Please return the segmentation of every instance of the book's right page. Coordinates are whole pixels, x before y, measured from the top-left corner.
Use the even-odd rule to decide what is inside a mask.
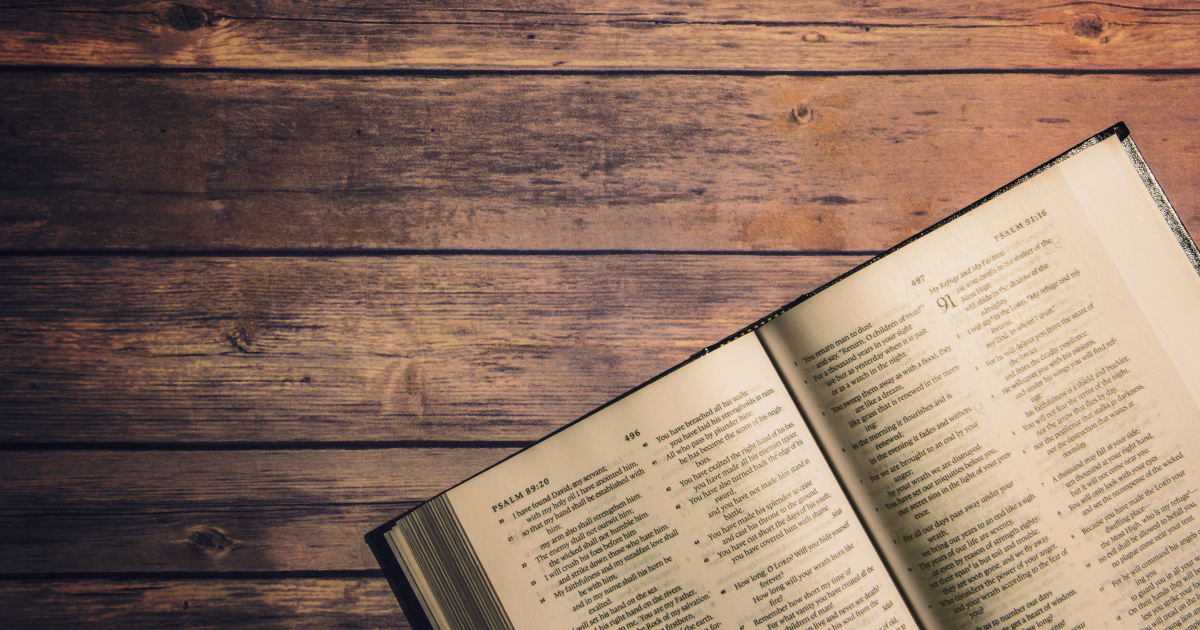
[[[1183,628],[1200,622],[1200,528],[1195,491],[1200,480],[1200,321],[1200,278],[1171,224],[1174,214],[1156,200],[1157,186],[1140,176],[1136,151],[1111,132],[797,305],[760,329],[761,337],[922,622],[927,628]]]

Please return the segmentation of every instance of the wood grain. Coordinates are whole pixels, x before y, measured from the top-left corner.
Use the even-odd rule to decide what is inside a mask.
[[[402,630],[410,628],[383,578],[309,579],[236,579],[196,580],[163,578],[159,579],[22,580],[0,581],[0,610],[4,610],[4,625],[15,628],[79,628],[84,619],[87,628],[147,629],[176,628],[208,628],[225,629],[278,627],[323,629],[330,628],[391,628]]]
[[[635,2],[576,3],[475,0],[299,3],[276,0],[32,0],[0,5],[0,443],[0,625],[18,627],[409,628],[362,541],[363,533],[668,367],[804,291],[810,290],[1118,120],[1125,120],[1186,224],[1200,229],[1199,10],[1163,0],[1130,4],[952,0]],[[127,250],[150,255],[77,255]]]
[[[855,251],[884,250],[1117,121],[1124,119],[1187,225],[1200,229],[1200,110],[1193,106],[1199,75],[977,75],[800,77],[658,76],[402,76],[30,73],[0,76],[0,247],[24,250],[129,248],[159,250],[270,249],[702,250]]]
[[[864,261],[864,256],[806,257],[596,255],[592,256],[435,256],[323,258],[157,258],[96,257],[0,258],[0,437],[9,442],[169,442],[440,440],[534,440]]]
[[[80,451],[8,452],[0,460],[0,526],[6,534],[0,540],[0,574],[106,572],[181,572],[378,570],[378,565],[362,539],[365,533],[516,451],[512,448],[401,448],[396,449],[261,451]]]
[[[377,6],[359,2],[296,3],[273,0],[207,0],[83,3],[76,0],[32,2],[1,11],[0,65],[50,64],[113,67],[460,69],[639,69],[873,71],[963,69],[1176,69],[1200,67],[1200,51],[1192,44],[1200,35],[1200,17],[1195,10],[1160,1],[1134,6],[1095,2],[1069,3],[895,1],[869,4],[826,1],[792,6],[763,0],[747,3],[633,3],[508,2],[400,3]]]

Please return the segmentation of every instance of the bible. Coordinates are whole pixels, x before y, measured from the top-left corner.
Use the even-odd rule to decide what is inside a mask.
[[[414,628],[438,629],[765,630],[806,628],[1044,630],[1193,628],[1200,625],[1200,529],[1191,495],[1200,477],[1200,356],[1200,255],[1122,124],[1117,124],[838,279],[794,301],[692,358],[365,536]]]

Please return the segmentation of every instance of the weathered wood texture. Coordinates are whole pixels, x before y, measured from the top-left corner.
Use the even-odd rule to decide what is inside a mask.
[[[50,0],[0,9],[0,63],[12,65],[61,64],[65,65],[263,68],[606,69],[770,69],[823,71],[941,69],[1083,68],[1094,69],[1197,68],[1200,64],[1200,14],[1161,0],[1134,6],[1095,2],[1072,3],[999,1],[983,3],[923,1],[781,3],[777,2],[643,3],[494,2],[418,3],[299,3],[275,1],[211,0],[135,3]]]
[[[6,628],[109,628],[122,629],[200,628],[229,629],[280,627],[317,630],[347,628],[361,629],[384,628],[403,630],[410,628],[383,578],[310,579],[186,580],[160,579],[17,580],[0,582],[0,608]]]
[[[362,538],[366,532],[516,451],[512,448],[401,448],[396,449],[261,451],[83,451],[9,452],[0,459],[0,531],[0,575],[28,573],[190,572],[378,570],[378,566]]]
[[[1200,114],[1195,97],[1200,81],[1200,11],[1161,0],[1141,4],[958,1],[645,3],[365,2],[35,0],[0,5],[0,439],[0,625],[19,627],[408,627],[363,543],[362,533],[512,452],[513,442],[536,439],[793,298],[952,212],[1117,120],[1125,120],[1187,225],[1200,229]],[[155,256],[73,256],[73,252],[150,249]],[[670,251],[675,254],[606,255],[601,250]],[[750,256],[750,249],[809,255]]]
[[[0,438],[12,442],[177,442],[435,440],[534,440],[864,261],[864,256],[594,256],[442,256],[321,258],[142,258],[138,257],[0,258]]]
[[[120,248],[179,250],[289,248],[747,250],[820,251],[881,250],[957,210],[1117,120],[1125,120],[1187,225],[1200,229],[1200,111],[1194,105],[1199,75],[982,75],[801,77],[659,76],[488,76],[442,77],[13,73],[0,78],[0,247],[29,250]]]

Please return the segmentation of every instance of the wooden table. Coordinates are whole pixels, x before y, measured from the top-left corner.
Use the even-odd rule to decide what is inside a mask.
[[[318,3],[228,0],[130,3],[37,0],[0,9],[0,626],[408,627],[361,537],[368,530],[972,201],[1117,120],[1125,120],[1186,224],[1200,228],[1200,12],[1170,3],[947,2],[572,2]]]

